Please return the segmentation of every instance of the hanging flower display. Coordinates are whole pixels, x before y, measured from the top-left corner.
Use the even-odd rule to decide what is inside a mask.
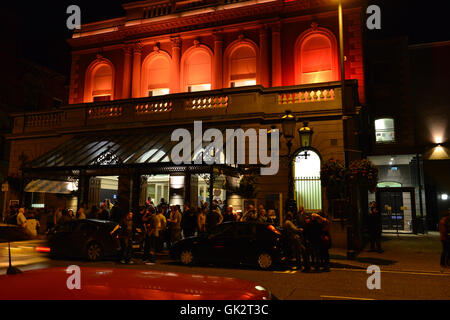
[[[342,161],[337,160],[333,159],[329,159],[322,164],[321,169],[321,180],[322,186],[326,188],[329,198],[339,198],[343,191],[345,185],[346,175],[346,169]]]
[[[378,180],[378,169],[371,161],[366,159],[356,160],[351,162],[347,173],[347,177],[350,183],[357,183],[362,186],[366,186],[371,193],[375,192],[377,186]]]

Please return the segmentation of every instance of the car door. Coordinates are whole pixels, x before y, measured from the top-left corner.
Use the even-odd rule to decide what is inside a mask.
[[[237,225],[235,230],[234,243],[236,259],[240,261],[238,262],[245,263],[252,262],[255,258],[259,249],[259,245],[256,238],[256,231],[257,225],[252,223],[241,223]]]
[[[69,222],[57,226],[55,232],[51,236],[50,243],[51,247],[51,251],[53,254],[67,256],[73,256],[72,233],[76,226],[75,222]]]
[[[94,224],[87,221],[80,220],[77,225],[72,232],[71,238],[72,242],[72,250],[75,256],[84,256],[86,248],[87,243],[92,240],[96,237],[98,227]]]
[[[207,258],[210,262],[223,263],[233,263],[235,258],[234,251],[233,242],[234,231],[233,224],[227,224],[220,225],[213,230],[208,236],[207,241],[207,246],[204,253]]]

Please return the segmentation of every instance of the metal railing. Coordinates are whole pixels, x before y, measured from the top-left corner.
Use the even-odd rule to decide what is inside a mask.
[[[13,133],[35,132],[51,130],[65,129],[95,126],[107,121],[109,126],[114,126],[118,129],[125,124],[129,125],[135,122],[156,121],[179,121],[188,122],[199,117],[203,119],[220,117],[234,119],[246,114],[255,115],[262,115],[266,114],[270,117],[282,115],[288,107],[294,113],[338,115],[342,114],[341,99],[341,90],[339,81],[317,84],[270,88],[265,88],[259,85],[245,87],[229,88],[199,92],[190,92],[170,94],[161,96],[137,98],[67,105],[53,111],[14,114],[14,126]],[[347,93],[346,98],[354,100],[347,105],[357,106],[357,97]],[[357,83],[350,81],[346,87],[351,89]],[[306,96],[314,98],[301,100],[308,91],[310,93]],[[312,96],[310,92],[316,92]]]
[[[321,181],[320,177],[297,177],[294,179],[295,183],[295,193],[296,197],[297,205],[303,206],[305,210],[322,210],[322,196]]]

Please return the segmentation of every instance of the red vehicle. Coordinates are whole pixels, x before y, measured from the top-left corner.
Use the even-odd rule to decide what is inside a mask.
[[[75,273],[67,272],[67,268],[51,268],[28,271],[15,275],[0,275],[0,300],[261,300],[272,299],[270,292],[266,289],[252,282],[233,278],[177,273],[152,270],[142,270],[114,268],[80,267],[80,289],[69,289],[67,284],[74,284],[73,278],[69,279]]]

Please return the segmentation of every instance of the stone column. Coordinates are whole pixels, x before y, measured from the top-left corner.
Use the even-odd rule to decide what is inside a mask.
[[[282,84],[282,72],[281,67],[282,69],[281,58],[281,39],[280,35],[281,23],[276,23],[271,25],[272,33],[272,87],[281,86]]]
[[[220,32],[216,32],[215,34],[214,32],[214,55],[213,74],[213,78],[212,89],[222,89],[223,87],[223,37],[221,33]]]
[[[134,45],[133,52],[133,62],[132,89],[132,98],[136,98],[141,97],[141,56],[142,46],[139,42]]]
[[[169,179],[169,201],[170,205],[178,205],[183,206],[185,197],[185,183],[186,175],[183,173],[171,173]]]
[[[257,83],[265,87],[270,87],[269,55],[268,38],[267,30],[267,26],[265,25],[261,27],[259,36],[260,42],[259,71],[258,76]]]
[[[139,206],[144,206],[146,201],[147,201],[147,192],[148,184],[147,177],[145,176],[141,176],[141,189],[140,193]],[[156,198],[155,201],[156,202],[157,202]]]
[[[138,171],[133,174],[132,182],[131,199],[131,208],[135,214],[136,213],[137,213],[139,209],[141,192],[141,186],[142,182],[141,179],[141,175]]]
[[[70,81],[69,103],[70,104],[78,103],[81,102],[86,102],[82,100],[84,93],[84,88],[83,91],[83,95],[82,93],[80,98],[79,95],[79,82],[80,78],[79,65],[80,56],[72,54],[71,72]]]
[[[78,186],[78,200],[77,207],[80,208],[83,203],[85,203],[87,207],[89,200],[89,193],[90,181],[90,177],[85,174],[84,170],[83,169],[80,173],[79,177]]]
[[[123,48],[124,57],[123,80],[122,95],[122,99],[127,99],[131,97],[131,72],[132,74],[131,65],[131,49],[128,45]]]
[[[181,83],[180,74],[180,70],[181,48],[181,38],[179,37],[175,37],[171,39],[172,43],[172,56],[170,70],[171,68],[170,85],[170,93],[176,93],[180,92],[180,81]]]
[[[190,184],[190,197],[189,199],[191,206],[197,206],[198,204],[198,175],[194,174],[191,175]]]
[[[131,191],[132,187],[131,186],[132,178],[128,175],[120,175],[118,178],[118,191],[117,195],[118,205],[120,212],[121,215],[124,215],[128,213],[131,207],[130,208],[131,196]]]

